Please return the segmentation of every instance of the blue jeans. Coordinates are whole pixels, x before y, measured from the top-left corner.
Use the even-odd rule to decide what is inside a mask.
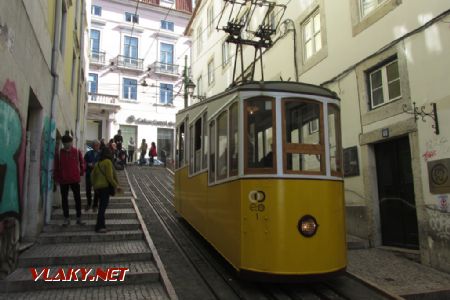
[[[109,203],[109,199],[110,197],[109,192],[109,188],[102,188],[104,189],[100,189],[96,190],[99,196],[99,206],[97,218],[97,222],[95,228],[95,230],[100,230],[98,229],[106,228],[105,225],[105,215],[106,209]]]

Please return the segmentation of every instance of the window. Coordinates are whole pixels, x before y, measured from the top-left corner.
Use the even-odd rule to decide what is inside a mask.
[[[323,125],[321,121],[322,111],[322,104],[311,100],[293,99],[284,99],[282,111],[284,121],[284,143],[283,147],[284,153],[284,169],[286,173],[321,174],[325,174],[325,164],[324,160],[325,150],[323,138]],[[314,123],[318,123],[318,131],[311,130]]]
[[[101,16],[102,14],[102,8],[101,6],[93,5],[91,7],[91,14],[97,16]]]
[[[208,32],[208,36],[212,34],[213,30],[214,16],[214,10],[212,5],[208,8],[207,13],[207,20]]]
[[[98,91],[98,74],[93,73],[89,73],[88,76],[88,92],[92,94],[96,94]]]
[[[173,102],[173,84],[170,84],[160,83],[160,103],[163,104],[172,104]]]
[[[185,123],[183,122],[179,127],[177,130],[176,153],[177,151],[177,167],[179,168],[183,166],[184,164],[184,152],[185,128]]]
[[[342,153],[341,138],[340,115],[340,111],[338,106],[334,104],[328,104],[328,129],[330,149],[330,160],[331,174],[337,176],[342,176]]]
[[[238,123],[238,103],[235,103],[230,106],[229,113],[230,114],[229,123],[230,130],[229,137],[229,164],[230,176],[234,176],[238,175],[239,148]]]
[[[230,47],[229,43],[225,41],[222,45],[222,65],[223,67],[227,65],[229,63],[230,59]]]
[[[316,53],[322,48],[321,31],[321,24],[319,10],[318,8],[302,25],[303,30],[304,50],[305,56],[305,60],[309,59],[312,56]]]
[[[138,38],[135,37],[125,36],[124,43],[124,55],[126,58],[130,58],[137,59],[138,57]]]
[[[371,105],[372,109],[391,101],[395,100],[401,97],[401,93],[400,78],[398,66],[398,60],[395,60],[369,73],[369,82]]]
[[[207,113],[206,111],[203,115],[203,139],[202,137],[203,145],[203,153],[202,168],[205,169],[207,168],[207,160],[208,146],[209,148],[208,141],[208,136],[207,117]]]
[[[129,12],[125,12],[125,20],[126,22],[139,23],[139,15],[130,13]]]
[[[360,4],[361,16],[362,18],[366,16],[371,12],[376,9],[379,5],[385,1],[386,0],[360,0]]]
[[[76,80],[76,55],[74,51],[73,53],[72,61],[71,78],[71,90],[72,94],[74,92],[74,88]]]
[[[174,31],[174,22],[167,21],[165,20],[161,20],[161,26],[160,28],[165,30]]]
[[[189,140],[189,174],[193,174],[194,172],[194,152],[195,154],[194,147],[194,126],[192,125],[190,126],[189,127],[189,134],[188,132]]]
[[[93,55],[98,55],[100,51],[100,31],[95,29],[91,29],[90,32],[90,43],[91,51]]]
[[[200,25],[197,29],[197,54],[199,55],[201,53],[202,49],[203,42],[202,39],[202,28]]]
[[[65,4],[65,2],[63,2],[62,9],[61,25],[60,38],[60,51],[63,57],[64,57],[65,44],[66,40],[66,35],[67,17],[67,8]]]
[[[173,60],[174,52],[174,45],[170,44],[162,43],[160,45],[160,55],[161,69],[172,73],[174,72]]]
[[[137,80],[125,78],[123,78],[123,99],[133,100],[137,100]]]
[[[203,94],[202,80],[202,76],[200,76],[199,78],[198,76],[196,88],[197,88],[197,94],[198,96],[202,96]]]
[[[209,61],[208,64],[207,69],[208,67],[208,85],[212,85],[214,82],[214,61],[213,59]]]
[[[215,141],[216,131],[215,122],[214,120],[210,122],[209,129],[210,134],[209,147],[209,181],[210,183],[214,183],[215,179],[215,171],[216,167],[215,162],[215,148],[216,144]]]
[[[195,123],[194,129],[195,131],[195,136],[193,140],[193,144],[194,166],[194,172],[199,172],[201,168],[202,154],[202,118],[199,118]]]
[[[244,144],[245,162],[245,173],[275,173],[276,169],[276,139],[275,135],[276,131],[274,127],[276,123],[275,118],[275,111],[274,107],[275,103],[272,98],[260,97],[244,101],[244,136],[245,140]]]
[[[226,111],[221,113],[217,119],[217,160],[216,179],[219,180],[226,179],[228,171],[227,165],[228,157],[227,151],[228,137],[227,139],[228,131],[228,112]]]
[[[168,158],[172,158],[174,132],[173,129],[165,128],[157,128],[157,141],[158,157],[161,161],[166,162]]]

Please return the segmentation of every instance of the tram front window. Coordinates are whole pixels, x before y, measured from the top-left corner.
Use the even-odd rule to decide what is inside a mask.
[[[274,102],[272,99],[264,98],[256,98],[258,99],[247,100],[245,103],[245,113],[246,155],[246,173],[274,173],[276,164],[275,161],[276,156],[275,151],[275,131],[274,126],[275,122],[274,109]]]

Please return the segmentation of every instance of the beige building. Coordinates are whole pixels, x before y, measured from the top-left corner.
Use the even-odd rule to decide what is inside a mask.
[[[322,85],[338,93],[341,99],[345,181],[345,197],[347,209],[347,232],[369,240],[371,246],[387,246],[418,251],[422,263],[450,272],[450,133],[450,60],[449,56],[450,42],[450,5],[449,1],[363,0],[335,1],[331,0],[277,1],[288,6],[284,14],[276,7],[269,16],[269,24],[281,23],[273,37],[274,45],[263,53],[264,80],[292,80]],[[225,1],[199,1],[186,31],[192,38],[191,62],[192,68],[191,79],[196,85],[196,95],[212,96],[226,89],[232,82],[235,46],[225,43],[225,32],[215,30]],[[250,73],[254,52],[253,47],[244,47],[244,78]],[[262,23],[262,13],[254,13],[248,23],[254,27]],[[415,117],[404,110],[412,111],[415,105],[418,112],[432,113],[435,106],[436,115]],[[261,80],[259,61],[256,67],[255,80]],[[241,76],[239,60],[236,75]],[[225,24],[222,18],[219,27]]]

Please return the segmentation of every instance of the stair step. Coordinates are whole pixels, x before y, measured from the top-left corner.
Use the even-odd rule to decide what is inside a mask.
[[[99,295],[112,295],[116,299],[133,299],[140,300],[153,299],[164,300],[169,298],[163,286],[159,283],[134,284],[122,285],[120,281],[110,286],[101,286],[86,288],[86,287],[90,286],[91,282],[89,283],[85,283],[82,288],[75,288],[70,290],[70,291],[62,289],[41,290],[12,293],[0,293],[0,299],[101,299]],[[54,284],[54,282],[50,282],[50,284]],[[106,296],[101,297],[106,299]],[[118,296],[120,295],[127,295],[125,296]]]
[[[107,282],[100,279],[97,281],[80,281],[65,281],[58,282],[54,281],[44,281],[41,277],[38,281],[34,281],[30,268],[18,268],[4,280],[0,282],[0,290],[8,292],[14,292],[40,289],[71,288],[91,286],[104,286],[117,284],[117,282]],[[127,268],[130,270],[125,273],[124,281],[120,282],[120,284],[132,284],[151,283],[158,282],[160,275],[158,269],[152,261],[136,261],[132,262],[127,262],[100,264],[86,264],[82,265],[78,264],[68,265],[45,266],[49,268],[49,279],[55,276],[60,268],[67,272],[69,268],[83,268],[92,269],[91,274],[98,268],[105,270],[108,268]],[[43,267],[39,267],[37,270],[38,274],[43,271]],[[81,278],[81,271],[77,273]]]
[[[124,201],[120,202],[109,203],[107,208],[114,208],[118,209],[123,208],[133,208],[133,205],[131,201]],[[87,201],[82,201],[82,207],[83,213],[87,202]],[[75,209],[75,204],[69,204],[69,209]]]
[[[137,217],[136,213],[134,209],[111,209],[107,208],[105,214],[105,219],[132,219]],[[82,211],[81,215],[83,220],[87,220],[92,219],[97,220],[97,214],[91,211],[87,212]],[[63,209],[55,209],[53,213],[51,218],[54,220],[63,220],[64,216],[62,210]],[[69,215],[74,223],[74,219],[75,221],[76,211],[73,209],[69,209]]]
[[[93,218],[89,220],[85,220],[86,225],[84,226],[75,225],[74,222],[69,226],[66,227],[62,226],[62,220],[57,221],[53,220],[48,225],[44,226],[43,232],[73,232],[90,231],[94,231],[96,222]],[[106,219],[106,225],[107,229],[112,231],[127,230],[137,230],[141,228],[140,222],[136,219]]]
[[[124,194],[113,196],[110,197],[110,204],[112,200],[116,201],[130,201],[132,196],[131,192],[126,194]],[[87,198],[83,193],[81,196],[82,203],[87,203]],[[68,198],[69,199],[69,203],[72,201],[74,201],[74,199],[72,195],[69,195]]]
[[[122,230],[120,231],[109,231],[106,233],[97,233],[94,231],[66,232],[62,232],[42,233],[39,237],[39,242],[43,244],[56,243],[76,243],[99,242],[122,241],[137,240],[141,240],[145,237],[141,230],[134,230],[128,231]]]
[[[143,239],[142,241],[110,242],[67,243],[57,244],[38,244],[22,253],[19,258],[19,267],[33,267],[53,265],[64,264],[88,264],[144,260],[148,260],[152,259],[152,253]]]

